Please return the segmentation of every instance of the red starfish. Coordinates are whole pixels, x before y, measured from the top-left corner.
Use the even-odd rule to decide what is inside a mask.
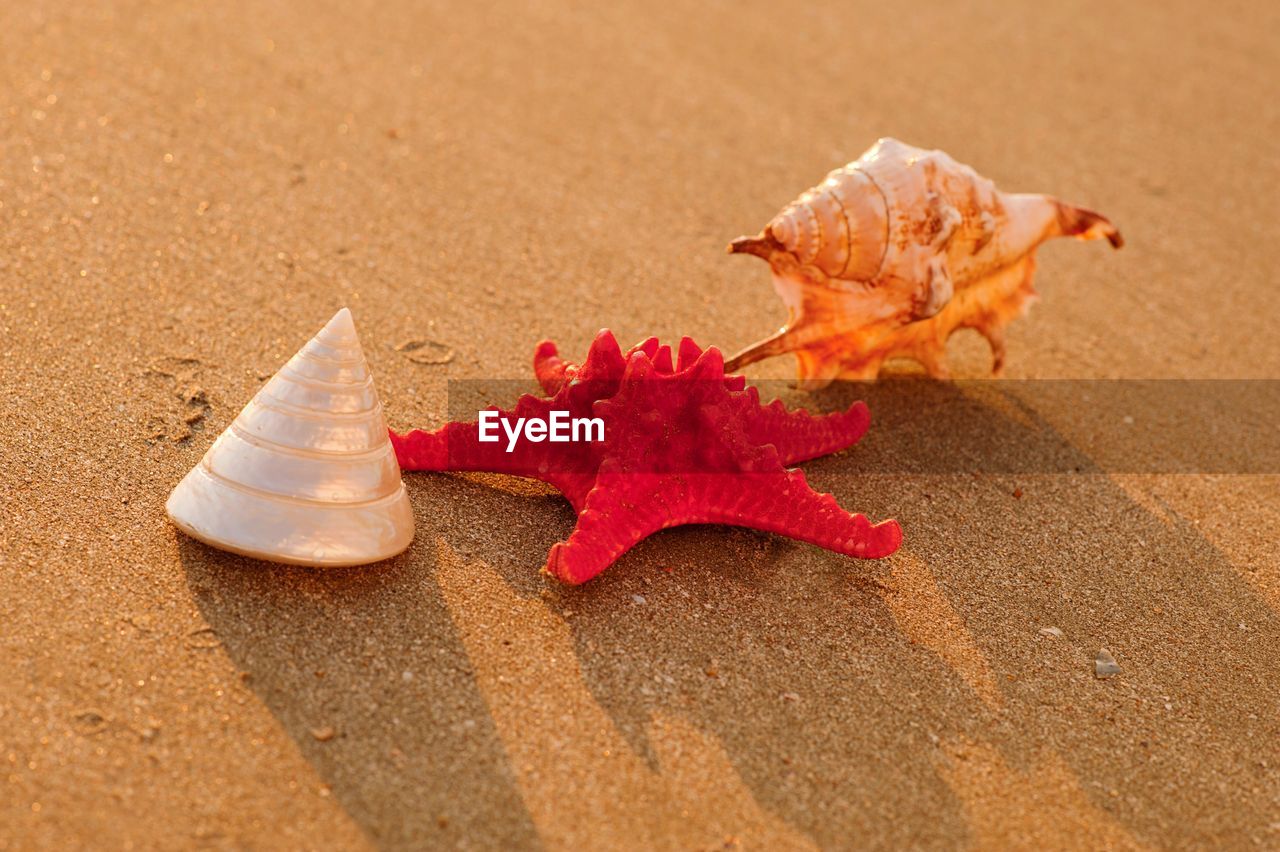
[[[779,400],[762,407],[757,390],[739,376],[725,376],[723,355],[714,346],[703,351],[687,337],[681,341],[674,367],[671,349],[652,338],[623,354],[611,331],[601,330],[581,367],[560,360],[555,344],[545,340],[535,351],[534,370],[549,399],[522,395],[511,413],[496,408],[501,419],[532,418],[547,420],[551,411],[568,411],[571,418],[594,417],[603,420],[605,441],[562,443],[521,441],[509,452],[507,440],[481,442],[478,422],[453,422],[434,432],[390,433],[401,466],[406,470],[464,470],[497,472],[539,479],[559,489],[578,512],[577,526],[568,540],[552,546],[545,570],[566,583],[579,584],[594,577],[640,540],[661,529],[686,524],[718,523],[756,528],[809,542],[852,556],[875,559],[894,553],[903,538],[896,520],[873,525],[862,515],[845,513],[831,495],[813,492],[802,472],[785,466],[846,448],[861,438],[870,422],[864,403],[856,401],[847,411],[821,416],[786,409]]]

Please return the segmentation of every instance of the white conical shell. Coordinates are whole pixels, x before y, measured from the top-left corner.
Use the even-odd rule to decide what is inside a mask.
[[[269,561],[318,566],[358,565],[386,559],[404,550],[413,538],[413,518],[377,395],[348,309],[343,309],[260,390],[171,494],[165,508],[170,518],[182,531],[215,547]]]

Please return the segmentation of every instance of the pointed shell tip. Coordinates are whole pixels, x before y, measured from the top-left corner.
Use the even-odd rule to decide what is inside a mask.
[[[320,332],[321,335],[337,338],[352,338],[357,337],[353,318],[349,308],[344,306],[336,313]]]

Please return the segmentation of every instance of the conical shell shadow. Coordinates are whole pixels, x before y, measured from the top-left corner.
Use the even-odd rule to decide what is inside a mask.
[[[215,547],[261,559],[284,563],[321,566],[359,565],[388,558],[404,550],[413,538],[413,518],[382,412],[349,310],[344,308],[263,387],[174,490],[165,507],[170,519],[184,532]]]

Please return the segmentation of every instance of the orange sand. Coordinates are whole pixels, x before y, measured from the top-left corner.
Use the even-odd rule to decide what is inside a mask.
[[[812,483],[873,518],[898,517],[908,538],[899,556],[868,564],[753,531],[693,527],[654,536],[586,588],[563,589],[537,575],[548,546],[572,528],[568,504],[540,490],[479,477],[409,476],[419,533],[409,552],[376,568],[325,573],[273,567],[213,551],[177,534],[162,516],[165,496],[261,383],[342,304],[352,307],[393,425],[438,425],[449,379],[526,376],[534,342],[548,336],[576,356],[604,324],[625,341],[688,334],[731,352],[773,330],[784,317],[758,261],[723,255],[728,239],[755,230],[798,192],[884,135],[946,150],[1006,188],[1050,192],[1112,216],[1130,243],[1122,253],[1062,242],[1041,250],[1038,306],[1010,329],[1009,377],[1280,377],[1276,316],[1280,7],[1264,3],[1016,4],[818,7],[805,13],[766,3],[588,4],[188,3],[11,3],[0,15],[0,583],[0,848],[660,847],[665,848],[1274,846],[1280,843],[1280,476],[858,476],[837,459],[806,464]],[[931,405],[917,419],[951,436],[982,428],[968,409]],[[985,343],[966,335],[950,348],[957,377],[985,374]],[[1084,406],[1056,417],[1060,434],[1107,440]],[[395,346],[418,338],[452,360],[418,365]],[[1105,645],[1124,669],[1106,682],[1093,677],[1093,654]],[[753,377],[789,377],[793,364],[783,358],[753,366]],[[853,398],[848,387],[818,398],[823,407]],[[858,452],[876,452],[876,424]]]

